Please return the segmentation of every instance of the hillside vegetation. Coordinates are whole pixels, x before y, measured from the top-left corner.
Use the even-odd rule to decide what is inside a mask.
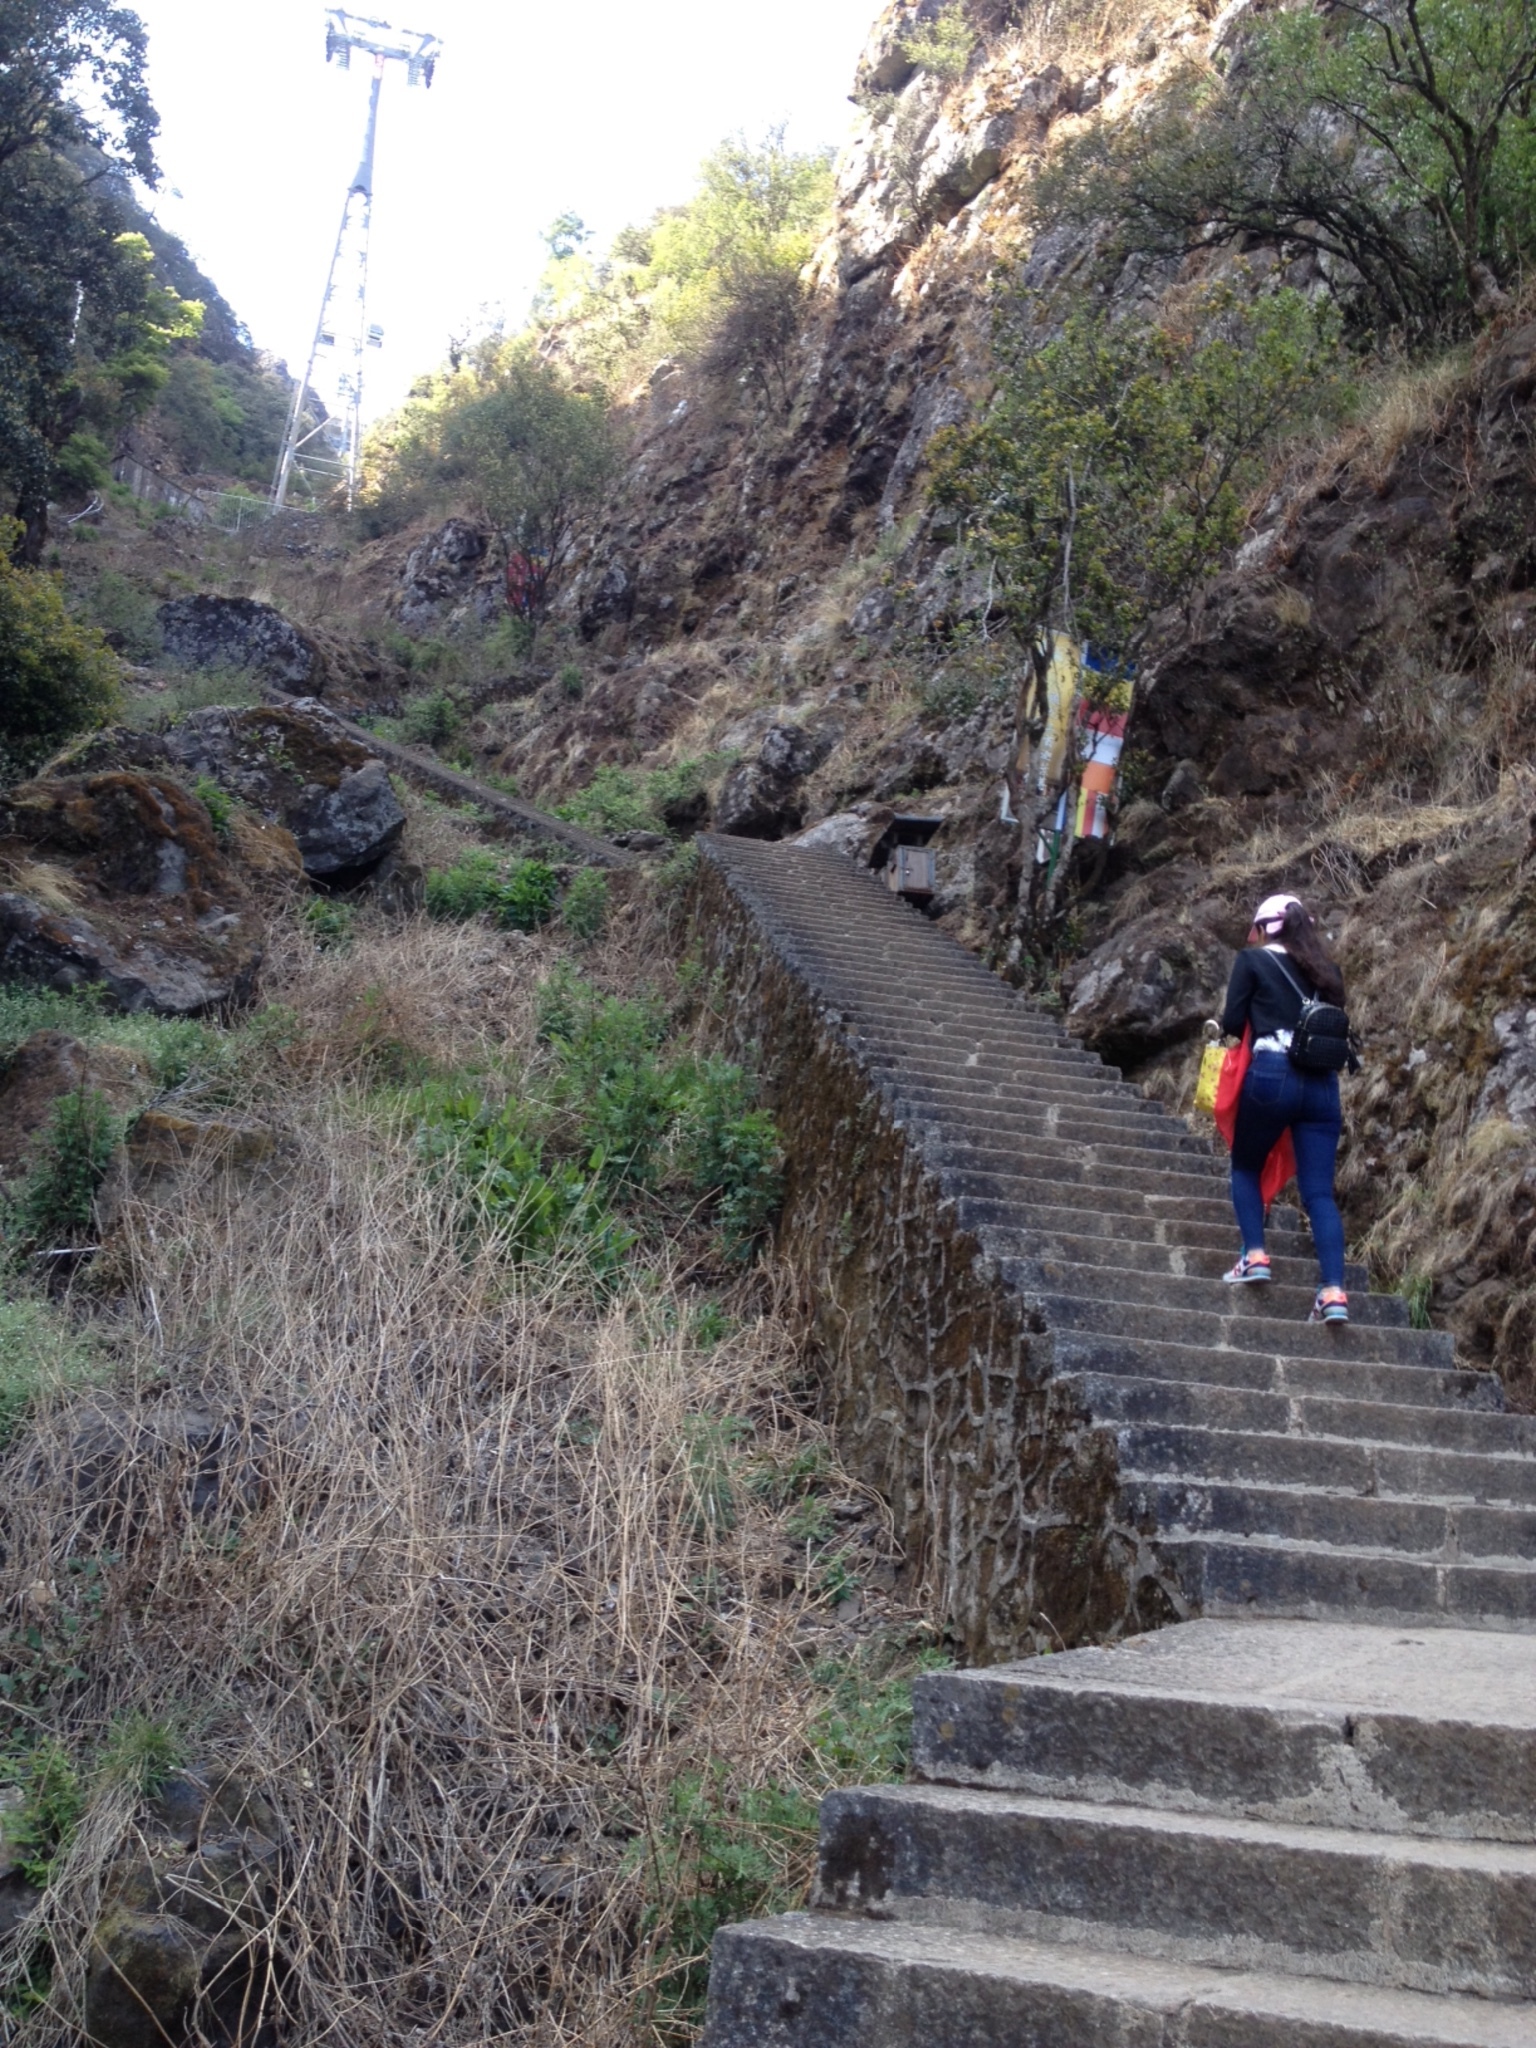
[[[911,1675],[946,1654],[945,1616],[875,1495],[841,1466],[799,1282],[774,1259],[780,1140],[749,1071],[717,1057],[715,1000],[687,928],[695,833],[802,834],[867,859],[899,811],[940,819],[935,918],[1161,1099],[1187,1107],[1207,1017],[1259,896],[1297,888],[1335,936],[1367,1048],[1340,1170],[1353,1248],[1526,1408],[1536,1405],[1536,918],[1533,913],[1536,302],[1536,13],[1522,0],[1402,0],[1221,10],[1134,0],[894,0],[872,28],[839,164],[770,136],[722,143],[690,195],[601,250],[565,215],[527,323],[463,337],[370,438],[359,514],[322,506],[226,535],[107,477],[112,463],[235,488],[263,477],[287,390],[210,284],[124,197],[126,172],[152,176],[155,119],[130,11],[30,0],[0,18],[0,483],[18,519],[0,576],[0,898],[52,932],[93,917],[146,947],[242,960],[196,1014],[128,1014],[95,988],[0,983],[0,1699],[0,1901],[0,2034],[24,2048],[86,2037],[119,2048],[112,1984],[174,1947],[165,2030],[183,2040],[684,2045],[697,2037],[714,1926],[803,1896],[820,1790],[903,1772]],[[1111,842],[1037,847],[1052,635],[1092,645],[1097,709],[1133,704]],[[614,842],[612,870],[515,836],[491,797],[528,800]],[[362,775],[368,858],[320,870],[299,836]],[[119,806],[188,886],[108,887]],[[431,798],[366,762],[368,730],[438,766]]]

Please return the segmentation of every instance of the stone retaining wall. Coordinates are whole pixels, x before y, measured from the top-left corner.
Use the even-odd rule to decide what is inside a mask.
[[[848,1466],[889,1500],[914,1589],[922,1582],[972,1659],[982,1661],[1109,1637],[1174,1617],[1137,1533],[1116,1523],[1117,1463],[1113,1432],[1093,1425],[1067,1383],[1051,1379],[1051,1336],[990,1265],[903,1128],[899,1106],[876,1090],[831,1012],[776,950],[770,919],[748,909],[706,852],[695,897],[695,940],[717,979],[720,1041],[732,1057],[757,1067],[784,1140],[788,1171],[776,1250],[799,1281],[807,1327],[821,1366],[825,1402]]]

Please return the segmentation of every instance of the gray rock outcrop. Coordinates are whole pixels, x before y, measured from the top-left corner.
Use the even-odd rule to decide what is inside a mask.
[[[315,692],[323,680],[323,660],[315,643],[273,607],[255,600],[203,593],[162,604],[158,613],[165,652],[173,661],[194,669],[227,668],[250,671],[288,692]]]

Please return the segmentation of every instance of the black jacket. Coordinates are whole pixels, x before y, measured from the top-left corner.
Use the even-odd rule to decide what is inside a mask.
[[[1304,1002],[1297,986],[1287,978],[1287,971],[1309,996],[1317,993],[1314,983],[1302,965],[1287,954],[1282,967],[1279,957],[1262,947],[1249,947],[1237,956],[1229,982],[1221,1023],[1224,1036],[1240,1037],[1245,1026],[1251,1026],[1254,1041],[1281,1031],[1294,1031]]]

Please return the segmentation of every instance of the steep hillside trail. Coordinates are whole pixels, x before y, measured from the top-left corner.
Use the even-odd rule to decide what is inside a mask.
[[[455,803],[472,803],[518,832],[546,841],[590,865],[623,868],[635,866],[635,855],[612,842],[394,742],[385,739],[326,706],[328,714],[350,736],[393,767],[434,794]]]
[[[1111,1464],[1113,1538],[1158,1589],[1170,1627],[1118,1650],[1086,1650],[919,1682],[915,1783],[833,1795],[824,1808],[817,1912],[723,1933],[713,1970],[708,2048],[1005,2048],[1197,2048],[1335,2048],[1438,2043],[1497,2048],[1536,2041],[1536,1421],[1506,1412],[1494,1377],[1458,1366],[1449,1336],[1410,1328],[1406,1305],[1353,1273],[1348,1327],[1309,1324],[1313,1269],[1293,1218],[1268,1289],[1227,1289],[1219,1277],[1235,1245],[1223,1165],[1209,1143],[1069,1041],[1058,1024],[850,862],[821,851],[718,839],[704,842],[719,923],[738,920],[721,969],[764,988],[744,934],[802,991],[827,1055],[853,1064],[922,1176],[979,1283],[1029,1332],[1029,1370]],[[908,1430],[938,1473],[945,1462],[921,1359],[907,1356]],[[1044,1547],[1068,1516],[1047,1482],[1013,1541]],[[794,1073],[776,1073],[772,1018],[765,1017],[763,1062],[782,1099],[817,1080],[801,1043]],[[976,1393],[969,1453],[977,1486],[987,1467],[976,1446],[1002,1412]],[[946,1327],[932,1295],[904,1328],[907,1353]],[[889,1376],[865,1387],[864,1406],[893,1406]]]

